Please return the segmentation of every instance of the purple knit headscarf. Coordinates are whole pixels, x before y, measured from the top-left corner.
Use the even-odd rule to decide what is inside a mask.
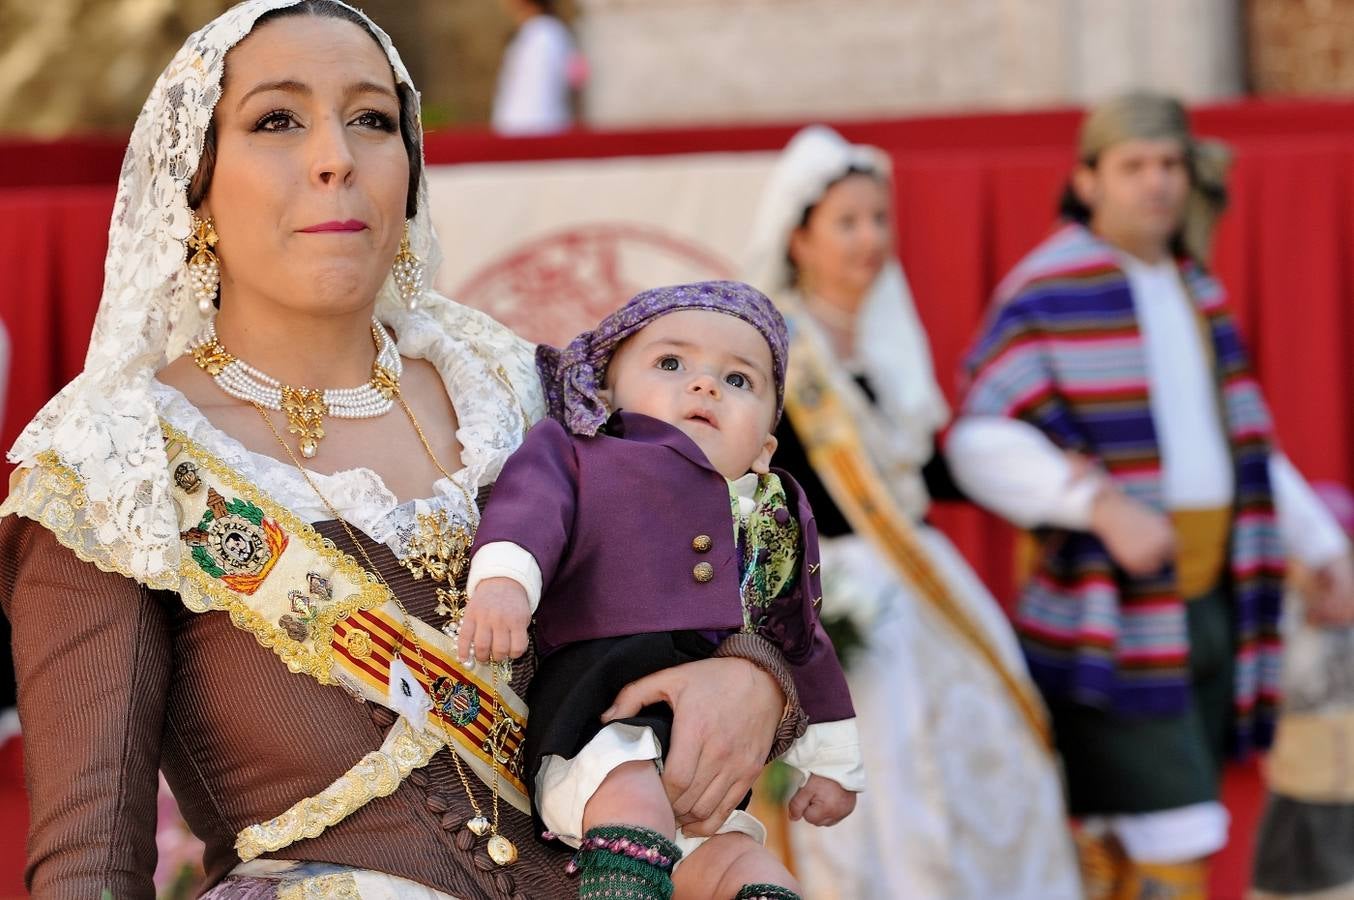
[[[583,333],[562,350],[542,344],[536,350],[537,369],[546,395],[549,415],[563,423],[573,434],[594,436],[610,416],[599,393],[605,385],[606,369],[615,350],[623,341],[653,321],[669,313],[689,309],[713,311],[731,315],[748,322],[764,336],[771,351],[776,392],[776,421],[781,416],[788,351],[788,335],[785,321],[770,299],[750,285],[734,281],[709,281],[650,289],[641,293],[601,321],[594,330]]]

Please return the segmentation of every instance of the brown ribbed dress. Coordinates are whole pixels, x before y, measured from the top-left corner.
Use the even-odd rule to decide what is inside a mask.
[[[159,592],[80,560],[37,523],[13,515],[0,520],[0,606],[12,622],[31,814],[26,879],[35,898],[97,898],[106,887],[117,900],[154,897],[157,767],[163,769],[191,829],[206,842],[207,886],[216,883],[239,861],[232,846],[239,830],[281,813],[298,800],[319,793],[380,743],[395,714],[294,673],[221,613],[192,614],[171,593]],[[576,883],[563,873],[567,857],[534,839],[529,818],[501,802],[502,831],[519,846],[521,859],[500,869],[462,824],[473,814],[446,749],[388,797],[377,799],[314,839],[303,840],[270,856],[328,862],[391,873],[468,900],[546,900],[576,896]],[[385,546],[359,535],[367,551],[413,615],[434,622],[434,584],[413,579]],[[353,550],[339,522],[315,526],[343,550]],[[523,693],[530,666],[515,665],[514,687]],[[489,791],[470,776],[482,809],[489,811]]]

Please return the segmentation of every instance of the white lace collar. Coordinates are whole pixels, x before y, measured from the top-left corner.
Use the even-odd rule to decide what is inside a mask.
[[[442,332],[429,320],[413,317],[403,322],[397,344],[403,356],[431,361],[441,375],[457,416],[462,468],[452,474],[456,483],[440,477],[433,485],[433,496],[400,503],[376,472],[363,466],[327,475],[311,471],[310,477],[345,521],[402,556],[418,515],[445,511],[453,520],[472,525],[478,523],[478,510],[468,509],[459,483],[473,498],[481,486],[493,482],[507,457],[520,441],[520,419],[504,415],[502,393],[505,387],[471,346]],[[293,464],[251,450],[217,427],[179,390],[154,380],[151,394],[161,417],[275,500],[311,524],[333,516]]]

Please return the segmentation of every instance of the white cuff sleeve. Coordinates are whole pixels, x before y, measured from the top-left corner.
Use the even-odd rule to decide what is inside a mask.
[[[1074,480],[1072,469],[1063,451],[1035,427],[1023,421],[995,416],[969,416],[958,419],[946,440],[944,452],[957,483],[974,500],[1020,527],[1030,528],[1043,525],[1082,531],[1089,529],[1092,503],[1102,481],[1093,473]]]
[[[1281,537],[1287,554],[1312,568],[1319,568],[1333,559],[1350,551],[1350,543],[1339,524],[1285,455],[1276,451],[1270,454],[1268,467]]]
[[[471,597],[479,583],[490,578],[501,577],[510,579],[518,583],[526,592],[533,615],[539,605],[542,589],[542,575],[538,564],[530,552],[512,542],[496,541],[484,545],[473,556],[467,580],[466,594]]]
[[[859,793],[865,789],[865,776],[856,720],[852,718],[840,721],[811,724],[800,738],[794,742],[781,760],[795,769],[799,775],[797,787],[802,786],[811,773],[835,781],[847,790]]]

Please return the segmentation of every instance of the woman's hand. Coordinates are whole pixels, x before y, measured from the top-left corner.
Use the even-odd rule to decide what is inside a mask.
[[[674,714],[671,742],[662,777],[677,823],[688,834],[713,834],[751,788],[764,767],[784,708],[784,696],[773,678],[751,662],[736,658],[712,658],[662,670],[628,684],[601,718],[605,723],[635,715],[644,707],[659,702],[668,703]]]

